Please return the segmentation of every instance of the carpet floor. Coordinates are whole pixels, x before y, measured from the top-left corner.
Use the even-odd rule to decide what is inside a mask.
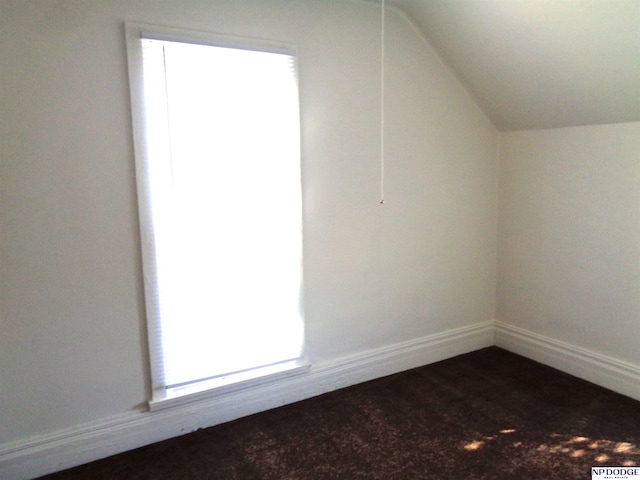
[[[426,366],[337,391],[100,460],[41,478],[46,480],[181,479],[261,480],[384,479],[423,479],[578,480],[591,479],[591,466],[640,466],[640,402],[618,394],[495,347],[491,347]]]

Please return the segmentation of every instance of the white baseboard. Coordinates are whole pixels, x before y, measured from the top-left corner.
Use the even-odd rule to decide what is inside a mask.
[[[154,412],[136,411],[13,443],[0,445],[0,480],[25,480],[68,468],[203,428],[363,382],[435,362],[494,345],[505,349],[631,397],[640,400],[640,367],[526,330],[499,322],[486,322],[466,327],[459,328],[322,364],[313,365],[306,374],[192,403]]]
[[[548,337],[520,328],[500,322],[495,322],[495,345],[504,349],[531,359],[591,382],[640,401],[640,368],[635,365],[603,355]]]
[[[314,365],[304,374],[248,389],[236,391],[213,398],[154,412],[137,411],[74,427],[70,429],[0,446],[0,480],[20,480],[29,479],[99,459],[193,431],[229,421],[248,415],[315,396],[341,388],[424,365],[493,345],[494,341],[493,321],[460,328],[348,357],[329,363]]]

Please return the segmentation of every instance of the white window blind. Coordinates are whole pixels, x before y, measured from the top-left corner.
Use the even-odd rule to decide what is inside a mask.
[[[144,261],[153,385],[156,393],[168,390],[300,359],[303,346],[303,321],[301,303],[302,244],[299,113],[295,54],[163,39],[147,38],[139,38],[142,68],[142,101],[139,110],[137,157]]]

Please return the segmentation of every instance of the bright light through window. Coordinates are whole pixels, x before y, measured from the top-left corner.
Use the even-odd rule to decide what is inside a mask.
[[[153,259],[157,300],[157,313],[154,327],[156,346],[155,387],[170,388],[300,358],[302,353],[303,327],[301,308],[301,198],[298,96],[294,55],[149,39],[142,39],[146,169],[145,186],[150,209],[148,223],[153,251],[145,260]]]

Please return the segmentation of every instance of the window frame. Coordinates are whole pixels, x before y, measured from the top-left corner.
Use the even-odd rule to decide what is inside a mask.
[[[306,358],[306,337],[303,333],[302,353],[298,359],[252,369],[247,371],[192,383],[188,385],[167,389],[163,381],[162,356],[158,339],[160,335],[160,310],[158,306],[157,276],[155,250],[155,238],[151,208],[151,192],[146,122],[145,118],[142,40],[146,39],[189,43],[297,56],[297,48],[287,43],[259,39],[255,39],[139,23],[125,22],[125,32],[128,66],[137,194],[145,304],[147,337],[151,379],[151,393],[148,407],[152,411],[260,385],[277,381],[308,372],[310,365]]]

